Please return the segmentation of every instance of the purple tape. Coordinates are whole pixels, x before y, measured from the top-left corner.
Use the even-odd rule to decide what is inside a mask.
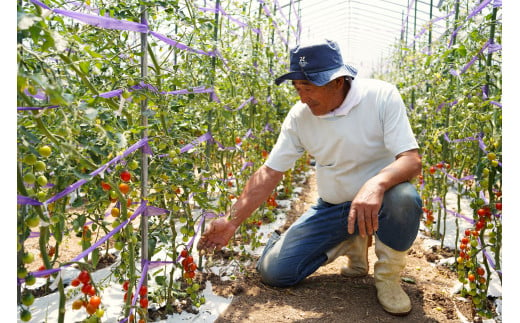
[[[220,5],[215,8],[213,8],[199,7],[198,9],[204,12],[211,12],[215,13],[219,12],[224,16],[238,25],[242,28],[249,27],[249,25],[235,18],[234,18],[223,10]]]
[[[448,48],[452,48],[450,47],[452,46],[456,36],[457,36],[459,30],[463,27],[464,23],[475,16],[487,6],[491,1],[492,0],[484,0],[474,9],[471,12],[466,18],[463,23],[462,23],[456,28],[452,34]]]
[[[414,39],[408,46],[408,47],[412,47],[416,40],[421,36],[428,30],[428,26],[430,26],[439,21],[443,20],[447,18],[455,13],[455,11],[451,11],[451,12],[444,16],[440,17],[438,17],[430,21],[428,25],[427,23],[427,27],[423,27],[417,35],[415,35]]]
[[[117,89],[119,90],[114,90],[102,93],[97,96],[104,98],[109,98],[121,95],[123,93],[123,89]]]
[[[279,29],[278,25],[275,20],[274,17],[272,17],[271,13],[267,6],[263,0],[258,0],[267,16],[271,18],[272,23],[278,35],[285,45],[288,45],[288,43],[286,39],[284,38]]]
[[[33,206],[43,205],[43,203],[28,197],[20,195],[17,195],[17,204],[24,205],[35,205]]]
[[[47,100],[48,98],[43,91],[40,90],[35,94],[34,95],[29,92],[27,88],[24,91],[25,94],[39,100]]]
[[[245,105],[254,100],[255,98],[252,96],[249,98],[241,104],[238,108],[234,109],[232,109],[227,106],[225,106],[226,110],[231,111],[236,111],[240,110],[245,107]]]
[[[208,132],[200,136],[191,143],[186,145],[185,146],[181,148],[180,153],[183,153],[188,151],[193,148],[197,145],[205,141],[208,141],[213,142],[213,137],[210,132]]]
[[[213,57],[216,55],[212,52],[207,52],[200,50],[193,49],[186,45],[179,42],[173,40],[161,34],[156,32],[150,31],[150,34],[155,37],[163,41],[168,44],[177,48],[183,50]]]
[[[473,224],[476,222],[471,218],[465,216],[454,211],[447,209],[445,209],[447,212],[459,218],[461,218],[468,222],[468,223]]]
[[[160,92],[161,94],[172,95],[190,94],[209,93],[214,93],[214,89],[213,88],[197,87],[191,91],[191,92],[187,89],[178,90],[172,91],[164,91]]]
[[[490,104],[496,105],[497,106],[501,108],[502,108],[502,104],[498,102],[494,101],[490,101]]]
[[[53,12],[63,15],[90,25],[98,27],[107,29],[122,30],[133,31],[143,33],[148,33],[148,26],[144,24],[129,21],[125,21],[113,18],[106,17],[102,16],[98,16],[75,12],[61,9],[52,9]]]
[[[60,107],[57,105],[52,105],[54,106],[40,107],[17,107],[18,112],[19,111],[32,110],[38,110],[51,109]]]
[[[41,2],[37,0],[31,0],[31,2],[45,9],[50,10],[51,10],[50,8]]]
[[[245,162],[241,168],[241,171],[244,171],[247,167],[251,167],[255,165],[254,164],[253,162]]]
[[[266,124],[263,129],[262,132],[267,132],[265,131],[273,132],[274,130],[269,123],[266,123]]]

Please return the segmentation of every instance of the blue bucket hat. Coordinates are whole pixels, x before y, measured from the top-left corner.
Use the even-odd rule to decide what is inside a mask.
[[[290,72],[275,79],[275,84],[279,85],[286,80],[308,80],[318,86],[322,86],[336,78],[343,76],[349,76],[353,78],[357,75],[357,70],[352,66],[344,64],[338,44],[334,41],[330,40],[325,40],[321,42],[303,46],[299,45],[290,50]]]

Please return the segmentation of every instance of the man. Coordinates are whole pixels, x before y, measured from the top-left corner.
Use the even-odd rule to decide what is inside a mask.
[[[200,239],[198,248],[212,250],[224,247],[241,223],[264,202],[282,178],[285,171],[293,167],[296,160],[306,151],[316,160],[316,171],[319,200],[282,234],[276,232],[272,234],[257,264],[263,283],[279,287],[292,286],[341,255],[348,255],[349,265],[341,269],[341,274],[352,277],[363,276],[368,273],[367,249],[373,233],[376,237],[375,250],[378,259],[373,268],[378,300],[386,311],[395,315],[407,315],[411,310],[411,301],[400,285],[400,273],[406,264],[405,255],[417,236],[422,210],[422,201],[410,180],[421,173],[421,161],[416,140],[410,127],[403,101],[395,86],[379,80],[355,78],[357,71],[344,63],[337,42],[326,40],[322,42],[293,48],[290,53],[290,72],[274,80],[277,85],[290,79],[300,98],[285,118],[277,142],[265,163],[249,179],[240,197],[232,207],[228,217],[212,221]]]

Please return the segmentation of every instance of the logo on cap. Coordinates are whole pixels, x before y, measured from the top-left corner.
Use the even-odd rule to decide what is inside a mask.
[[[302,68],[306,66],[309,63],[306,60],[305,56],[300,56],[299,60],[299,64]]]

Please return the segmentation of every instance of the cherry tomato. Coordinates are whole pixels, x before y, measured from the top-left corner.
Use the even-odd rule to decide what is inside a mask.
[[[102,181],[101,184],[103,190],[106,191],[110,190],[111,188],[111,186],[107,183]]]
[[[120,189],[121,193],[126,194],[130,191],[130,188],[128,184],[124,183],[120,183],[119,186],[119,191]]]
[[[89,303],[90,304],[87,304],[86,308],[86,312],[91,315],[95,313],[97,309],[97,307],[96,307]]]
[[[148,291],[147,286],[143,285],[142,285],[140,289],[139,294],[141,297],[145,297],[148,293]]]
[[[98,296],[95,295],[91,297],[89,301],[89,304],[93,305],[96,309],[98,308],[101,302],[101,298]]]
[[[185,257],[184,258],[188,256],[189,254],[187,249],[185,249],[181,251],[181,257]]]
[[[127,182],[131,180],[131,176],[130,172],[126,171],[124,171],[120,173],[120,177],[123,181]]]
[[[141,298],[140,300],[140,304],[141,308],[148,308],[148,299],[146,298]]]
[[[52,151],[50,147],[46,145],[45,146],[41,146],[38,150],[39,154],[44,157],[49,157],[51,155]]]
[[[75,300],[72,304],[72,309],[75,310],[81,309],[81,308],[83,305],[83,300],[79,299]]]

